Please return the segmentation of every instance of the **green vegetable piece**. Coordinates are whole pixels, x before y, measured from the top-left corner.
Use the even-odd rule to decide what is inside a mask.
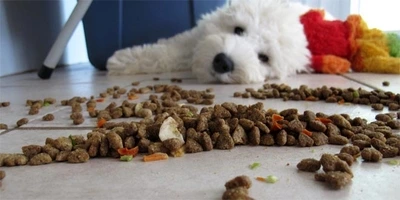
[[[189,111],[188,113],[187,111],[187,116],[192,117],[195,115],[193,113]]]
[[[354,91],[353,94],[353,98],[359,98],[359,94],[358,91]]]
[[[48,102],[45,102],[44,105],[45,106],[49,106],[52,105]]]
[[[131,155],[125,155],[120,157],[120,161],[124,161],[128,162],[132,160],[133,158],[133,156]]]
[[[400,165],[400,160],[391,160],[387,161],[388,164],[391,165]]]
[[[69,135],[69,137],[71,141],[73,148],[76,144],[76,142],[75,139],[71,136],[73,135]]]
[[[269,183],[274,183],[278,181],[278,177],[277,177],[273,175],[269,175],[268,177],[267,175],[266,182]]]
[[[249,167],[252,171],[253,170],[261,166],[261,164],[257,162],[252,163],[254,164],[249,165]]]

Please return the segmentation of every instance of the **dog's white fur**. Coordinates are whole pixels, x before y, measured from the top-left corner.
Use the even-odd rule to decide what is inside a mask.
[[[283,78],[295,74],[299,71],[305,71],[310,62],[310,51],[306,48],[308,44],[299,17],[310,8],[297,3],[291,3],[284,0],[236,0],[202,17],[197,26],[192,29],[168,39],[163,39],[154,44],[148,44],[116,51],[113,56],[108,59],[107,66],[110,74],[124,74],[155,73],[191,70],[200,82],[248,83],[261,82],[268,78]],[[212,65],[214,58],[218,53],[224,53],[231,58],[234,64],[234,70],[227,73],[216,73]],[[269,56],[269,62],[261,62],[258,57],[259,52]],[[241,35],[233,34],[235,27],[242,27],[245,32]]]

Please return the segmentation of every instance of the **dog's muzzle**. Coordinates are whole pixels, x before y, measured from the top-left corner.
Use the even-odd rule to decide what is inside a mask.
[[[233,71],[234,69],[234,64],[232,60],[225,54],[223,53],[218,53],[214,58],[213,63],[213,67],[215,71],[216,72],[221,74]]]

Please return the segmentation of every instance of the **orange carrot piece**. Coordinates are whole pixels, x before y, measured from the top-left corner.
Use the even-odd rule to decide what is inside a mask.
[[[338,101],[338,105],[339,104],[341,105],[345,103],[344,99],[340,99],[342,100]]]
[[[168,154],[164,153],[152,153],[154,154],[144,156],[143,159],[144,162],[148,162],[155,161],[164,160],[168,159]]]
[[[282,125],[277,122],[278,121],[273,121],[273,126],[271,128],[272,131],[281,130],[282,129]]]
[[[315,118],[315,120],[319,121],[326,125],[327,124],[332,123],[332,120],[331,120],[327,118],[317,118],[319,117]]]
[[[312,96],[309,96],[304,100],[309,101],[317,101],[318,99],[316,97]]]
[[[275,121],[283,120],[285,118],[282,116],[277,114],[273,114],[272,116],[272,120]]]
[[[128,98],[130,100],[134,100],[139,98],[139,96],[135,94],[131,94],[133,95],[129,95]]]
[[[263,177],[256,177],[256,180],[264,182],[266,182],[266,179]]]
[[[138,154],[139,150],[139,147],[137,146],[135,147],[130,149],[126,148],[121,148],[117,150],[118,152],[121,156],[128,155],[132,155],[134,157]]]
[[[99,98],[95,100],[97,101],[95,102],[104,102],[104,98]]]
[[[303,133],[311,137],[312,136],[312,132],[307,130],[308,129],[303,129],[302,133]]]
[[[102,128],[107,121],[103,118],[100,118],[97,122],[97,126],[98,128]]]

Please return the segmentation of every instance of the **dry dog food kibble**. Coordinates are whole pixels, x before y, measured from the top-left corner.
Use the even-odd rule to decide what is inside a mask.
[[[383,81],[382,84],[384,86],[389,86],[390,84],[390,82],[388,81]]]
[[[222,197],[223,200],[240,200],[238,199],[245,200],[249,200],[254,199],[248,196],[248,190],[251,186],[252,184],[250,178],[246,176],[239,176],[229,181],[225,184],[226,191],[224,193]]]
[[[302,171],[313,172],[315,172],[319,170],[321,166],[321,165],[320,161],[312,158],[307,158],[309,159],[304,159],[302,160],[297,164],[297,168]]]
[[[10,102],[1,102],[0,105],[0,107],[8,107],[10,104]]]
[[[7,130],[8,129],[8,125],[3,123],[0,123],[0,129],[6,129]]]
[[[361,156],[364,161],[371,162],[379,162],[382,158],[383,157],[382,153],[375,149],[371,148],[366,148],[361,151]]]
[[[0,171],[0,180],[4,179],[6,175],[5,172],[6,171],[1,170]]]
[[[19,128],[21,126],[28,123],[30,121],[26,118],[21,118],[23,119],[18,120],[16,123]]]
[[[323,173],[319,173],[315,174],[315,180],[325,182],[331,187],[334,189],[340,189],[347,185],[347,184],[351,182],[351,180],[352,176],[349,174],[345,172],[335,171],[329,171],[331,172]]]
[[[181,105],[182,100],[194,104],[213,104],[215,96],[210,88],[203,91],[185,90],[175,85],[158,85],[130,89],[128,95],[129,100],[124,100],[121,106],[112,101],[104,110],[96,110],[96,100],[77,97],[62,101],[62,104],[71,106],[74,112],[70,116],[75,124],[81,124],[84,119],[81,104],[86,102],[88,115],[98,119],[97,128],[88,133],[86,139],[82,136],[61,137],[56,139],[47,138],[44,146],[36,145],[24,146],[22,154],[6,155],[1,161],[1,165],[12,166],[28,164],[34,165],[50,163],[54,161],[61,162],[81,163],[96,157],[108,157],[119,158],[123,155],[121,149],[136,149],[136,153],[150,153],[143,161],[166,159],[170,156],[179,157],[185,154],[218,149],[231,149],[238,145],[291,146],[310,147],[329,143],[339,145],[353,144],[343,148],[339,154],[323,154],[320,160],[312,159],[303,159],[297,166],[298,170],[316,172],[322,167],[325,173],[315,175],[316,180],[325,181],[334,188],[341,188],[351,181],[353,174],[350,168],[362,149],[363,160],[378,162],[384,157],[399,156],[400,140],[391,130],[399,127],[398,114],[390,113],[378,114],[375,122],[368,123],[360,117],[352,118],[347,114],[338,114],[330,115],[308,111],[300,114],[296,108],[290,108],[280,112],[272,109],[265,109],[263,104],[243,105],[227,102],[199,109],[193,105]],[[389,92],[375,91],[370,92],[360,89],[343,89],[323,87],[314,90],[304,86],[294,89],[282,84],[265,84],[262,89],[247,88],[245,93],[235,92],[234,96],[252,97],[257,99],[274,98],[282,98],[311,101],[321,100],[341,103],[346,102],[373,104],[386,106],[394,110],[399,103],[400,96]],[[252,181],[246,177],[238,177],[226,184],[226,190],[222,199],[251,199],[247,193]],[[102,93],[106,96],[118,96],[128,91],[120,86],[115,86]],[[161,127],[167,119],[173,119],[176,123],[163,130],[170,130],[173,136],[161,137]],[[141,117],[140,121],[108,122],[107,121],[124,117]],[[26,102],[34,109],[39,110],[43,104],[42,100]],[[145,102],[129,101],[137,99],[137,93],[149,96]]]
[[[53,121],[54,119],[54,115],[52,114],[47,114],[41,118],[43,119],[41,120],[46,121]]]

